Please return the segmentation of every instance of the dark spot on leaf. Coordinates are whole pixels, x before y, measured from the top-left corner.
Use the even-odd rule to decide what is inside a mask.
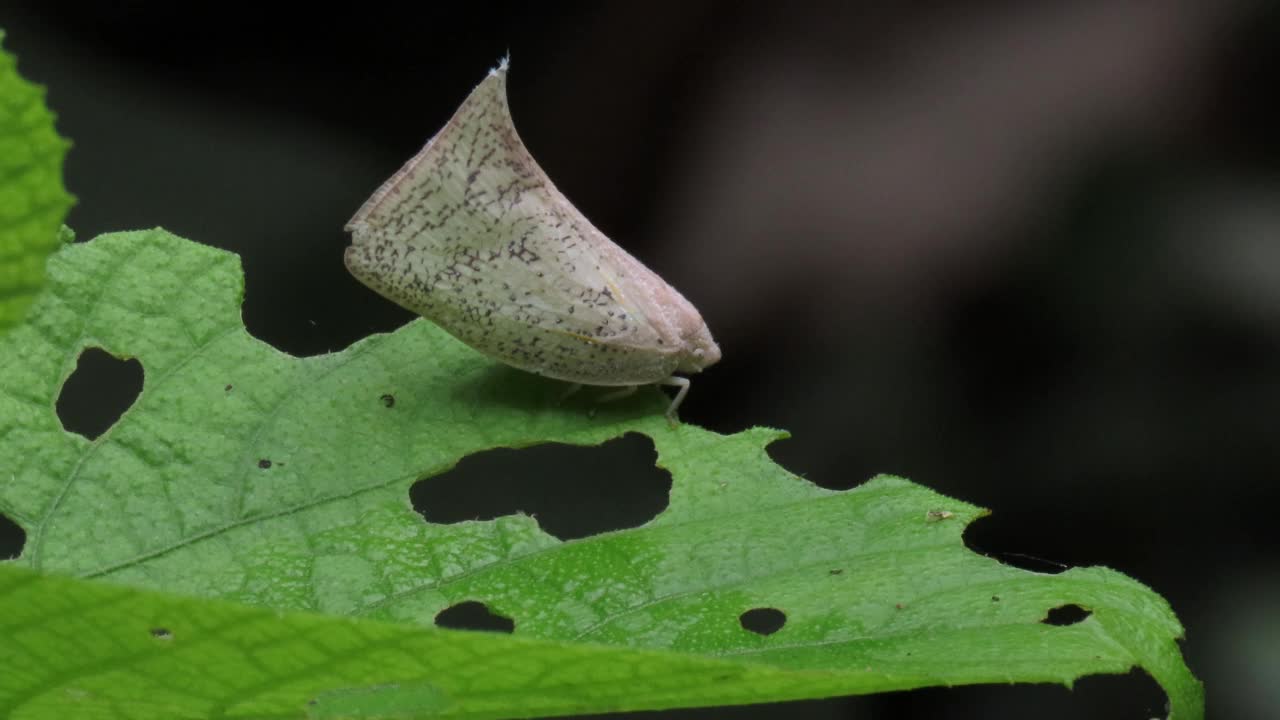
[[[484,602],[473,601],[466,601],[452,605],[436,614],[434,621],[438,627],[450,629],[512,633],[514,629],[514,621],[509,618],[493,613]]]
[[[771,635],[782,629],[786,622],[786,614],[775,608],[764,607],[766,608],[754,608],[746,611],[739,616],[739,622],[744,629],[757,634],[766,636]]]
[[[905,609],[905,605],[902,603],[895,603],[894,607],[898,610],[902,610]]]
[[[992,602],[998,602],[1002,599],[997,595],[993,595],[991,598]]]
[[[227,384],[224,389],[226,392],[230,392],[233,388],[232,384]]]
[[[63,426],[67,431],[80,434],[91,440],[97,438],[109,429],[135,402],[143,387],[143,367],[136,359],[124,360],[117,358],[98,348],[88,348],[79,357],[76,368],[63,385],[56,402],[56,412]]]
[[[262,469],[267,469],[271,468],[273,464],[271,460],[263,458],[258,461],[258,467]]]
[[[385,407],[390,408],[394,407],[396,400],[393,394],[388,393],[380,396],[380,398]]]
[[[26,533],[19,525],[7,516],[0,514],[0,560],[16,558],[20,556],[26,540]]]
[[[1066,604],[1049,610],[1045,618],[1040,622],[1050,625],[1063,627],[1073,625],[1087,619],[1092,613],[1077,604]]]
[[[497,449],[468,456],[447,472],[419,480],[410,489],[410,503],[428,522],[446,524],[494,518],[521,512],[534,516],[543,530],[564,541],[643,525],[667,508],[671,475],[655,466],[656,454],[651,440],[643,435],[629,434],[596,447],[547,444],[518,450]]]
[[[150,633],[151,637],[161,640],[173,640],[173,635],[171,631],[162,627],[151,628]]]
[[[836,568],[838,569],[832,569],[828,571],[828,574],[833,576],[837,575],[841,575],[844,571],[843,569]]]

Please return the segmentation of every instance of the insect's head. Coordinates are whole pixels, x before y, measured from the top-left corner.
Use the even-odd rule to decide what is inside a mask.
[[[680,372],[691,373],[698,372],[718,362],[721,357],[721,351],[713,339],[705,324],[701,324],[696,330],[684,337],[685,347],[685,352],[677,368]]]

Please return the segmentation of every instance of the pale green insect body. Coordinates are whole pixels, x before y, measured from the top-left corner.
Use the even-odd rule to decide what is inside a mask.
[[[363,205],[346,227],[354,236],[344,258],[354,276],[387,298],[435,322],[468,345],[504,363],[545,376],[588,385],[623,386],[663,383],[681,387],[669,412],[674,412],[689,384],[673,372],[695,373],[719,360],[720,351],[699,313],[681,294],[600,232],[557,190],[525,148],[512,123],[506,97],[506,62],[502,63],[474,90],[447,125]]]

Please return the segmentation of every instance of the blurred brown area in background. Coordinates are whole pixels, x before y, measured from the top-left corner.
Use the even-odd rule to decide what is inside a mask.
[[[669,280],[703,311],[726,359],[694,382],[683,419],[727,433],[758,424],[789,429],[794,437],[771,448],[778,462],[826,487],[850,488],[878,472],[893,473],[996,510],[967,533],[972,547],[1017,564],[1107,565],[1136,577],[1167,597],[1189,630],[1183,649],[1222,718],[1280,718],[1280,535],[1271,516],[1280,502],[1276,419],[1280,407],[1280,4],[1218,1],[868,4],[864,3],[498,4],[286,13],[260,4],[225,3],[202,11],[160,1],[94,5],[34,1],[0,10],[0,24],[25,76],[47,85],[60,130],[74,141],[65,179],[80,201],[68,221],[83,239],[107,231],[158,226],[242,255],[247,274],[246,325],[258,337],[296,355],[332,351],[410,318],[345,275],[342,225],[371,191],[440,127],[488,68],[510,49],[513,116],[528,146],[560,188],[603,230]],[[1136,674],[1061,687],[967,688],[760,708],[672,713],[672,717],[1148,718],[1163,713],[1162,697],[1148,678]],[[604,500],[591,513],[626,513]]]

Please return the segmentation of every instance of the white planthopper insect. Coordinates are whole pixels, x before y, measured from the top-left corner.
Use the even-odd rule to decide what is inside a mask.
[[[717,362],[722,356],[699,312],[675,289],[597,230],[555,187],[520,141],[512,122],[506,96],[506,59],[474,90],[443,129],[372,195],[345,227],[353,235],[344,260],[352,275],[385,297],[429,319],[472,348],[509,365],[544,376],[579,384],[621,387],[623,394],[641,384],[663,384],[679,388],[666,414],[671,420],[688,390],[690,381],[673,373],[696,373]]]

